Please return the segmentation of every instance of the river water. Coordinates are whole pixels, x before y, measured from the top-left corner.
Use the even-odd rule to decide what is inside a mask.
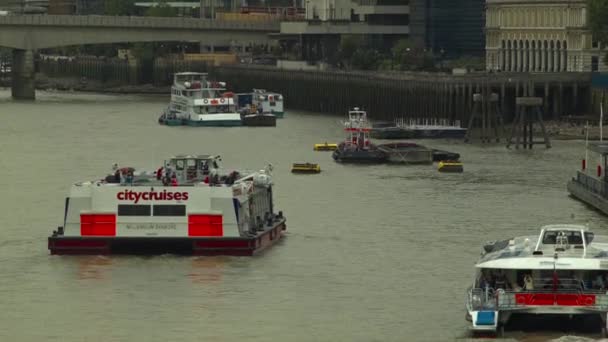
[[[507,150],[504,145],[488,146],[429,140],[426,145],[460,152],[466,168],[463,174],[440,174],[434,166],[351,166],[334,163],[329,152],[313,152],[313,143],[338,141],[343,137],[337,117],[291,111],[273,128],[200,128],[159,126],[156,121],[169,96],[124,96],[38,92],[37,102],[13,102],[8,90],[0,90],[0,156],[1,184],[0,213],[4,221],[0,233],[0,341],[178,341],[432,341],[468,339],[463,307],[465,290],[472,280],[473,266],[485,241],[538,232],[539,225],[554,223],[588,223],[598,233],[607,234],[604,217],[568,196],[564,186],[580,164],[585,143],[554,141],[552,150],[538,146],[532,151]],[[180,153],[214,153],[222,155],[225,167],[263,168],[268,162],[274,165],[276,204],[288,218],[287,239],[254,258],[216,257],[49,256],[45,238],[62,222],[64,198],[72,182],[104,177],[114,163],[152,169],[171,155]],[[580,334],[570,331],[531,332],[511,329],[506,337],[530,341]],[[317,175],[291,175],[291,162],[319,162],[323,172]]]

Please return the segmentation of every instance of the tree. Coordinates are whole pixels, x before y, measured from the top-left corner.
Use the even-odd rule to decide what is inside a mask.
[[[173,17],[177,16],[177,9],[174,8],[169,6],[165,0],[160,0],[153,6],[147,9],[145,13],[146,16],[155,17]]]
[[[587,0],[588,7],[587,12],[589,16],[589,26],[592,32],[594,39],[595,40],[603,44],[608,43],[608,0]],[[604,59],[604,63],[608,64],[608,54]]]
[[[407,39],[403,39],[396,42],[391,51],[393,59],[394,67],[399,70],[424,70],[429,71],[434,69],[435,59],[432,53],[429,52],[423,48],[414,46]]]
[[[135,0],[104,0],[104,13],[107,15],[131,15],[135,13]]]
[[[340,58],[344,61],[349,61],[352,57],[358,48],[362,45],[362,41],[359,37],[352,35],[348,36],[342,36],[340,43],[339,52]]]
[[[361,47],[356,50],[353,54],[351,59],[351,63],[354,68],[362,70],[376,70],[380,59],[380,54],[375,50],[369,48]]]

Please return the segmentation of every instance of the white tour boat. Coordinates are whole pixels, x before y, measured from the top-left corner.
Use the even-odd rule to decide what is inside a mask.
[[[510,317],[515,314],[560,315],[593,315],[601,317],[601,332],[606,335],[606,317],[608,310],[608,236],[596,236],[584,226],[576,225],[549,225],[542,228],[539,236],[523,236],[486,244],[479,260],[475,266],[476,272],[472,285],[467,292],[466,300],[467,320],[471,322],[471,329],[475,332],[502,332]]]
[[[199,156],[178,155],[165,162],[163,167],[149,172],[115,166],[115,170],[104,179],[77,183],[71,186],[69,195],[66,199],[63,223],[47,240],[51,254],[137,254],[141,253],[152,254],[164,253],[210,255],[252,255],[273,244],[281,238],[286,227],[286,221],[281,211],[276,211],[273,196],[273,184],[270,164],[266,169],[252,172],[240,171],[223,172],[219,166],[220,156],[203,155]]]
[[[169,106],[159,119],[159,123],[171,126],[185,125],[194,126],[242,126],[241,116],[236,107],[232,93],[226,93],[225,83],[208,81],[206,73],[184,72],[174,74],[174,80],[171,90],[171,101]]]

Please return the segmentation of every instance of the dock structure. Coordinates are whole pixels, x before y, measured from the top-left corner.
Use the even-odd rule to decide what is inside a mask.
[[[504,118],[501,111],[499,103],[499,98],[498,94],[491,91],[489,87],[483,87],[482,92],[473,94],[473,108],[469,120],[467,132],[464,139],[465,142],[469,142],[473,134],[473,129],[477,124],[479,127],[479,137],[482,143],[490,143],[493,139],[498,143],[501,138],[501,132],[504,136]]]
[[[507,143],[507,148],[510,148],[513,143],[513,139],[515,139],[515,147],[517,150],[520,146],[520,139],[522,148],[532,149],[534,144],[544,144],[547,148],[551,148],[551,143],[543,121],[543,112],[542,108],[546,106],[546,102],[543,98],[534,96],[534,85],[530,82],[523,84],[522,90],[523,96],[519,96],[515,99],[516,107],[515,116],[513,120],[511,134]],[[543,141],[534,141],[534,127],[535,123],[539,126],[543,136]]]

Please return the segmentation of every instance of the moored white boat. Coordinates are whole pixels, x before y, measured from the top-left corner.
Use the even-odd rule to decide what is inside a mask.
[[[237,111],[232,92],[227,94],[224,82],[216,82],[208,81],[206,73],[183,72],[174,74],[174,80],[171,90],[171,100],[169,106],[159,119],[159,123],[171,126],[181,125],[198,126],[242,126],[241,116]]]
[[[601,331],[606,334],[606,315],[608,311],[608,236],[598,236],[589,231],[587,227],[579,225],[551,225],[542,227],[540,234],[536,236],[522,236],[485,244],[481,256],[475,267],[475,275],[473,282],[466,295],[467,320],[471,322],[470,328],[475,332],[500,332],[508,322],[512,315],[521,314],[552,315],[593,315],[601,318]]]
[[[118,168],[104,179],[73,184],[66,199],[63,225],[48,238],[48,247],[52,254],[153,254],[164,253],[214,255],[252,255],[273,244],[281,238],[286,227],[282,212],[275,209],[271,168],[252,172],[240,170],[224,172],[219,168],[220,156],[203,155],[199,156],[179,155],[172,158],[156,171],[138,171],[132,168]]]

